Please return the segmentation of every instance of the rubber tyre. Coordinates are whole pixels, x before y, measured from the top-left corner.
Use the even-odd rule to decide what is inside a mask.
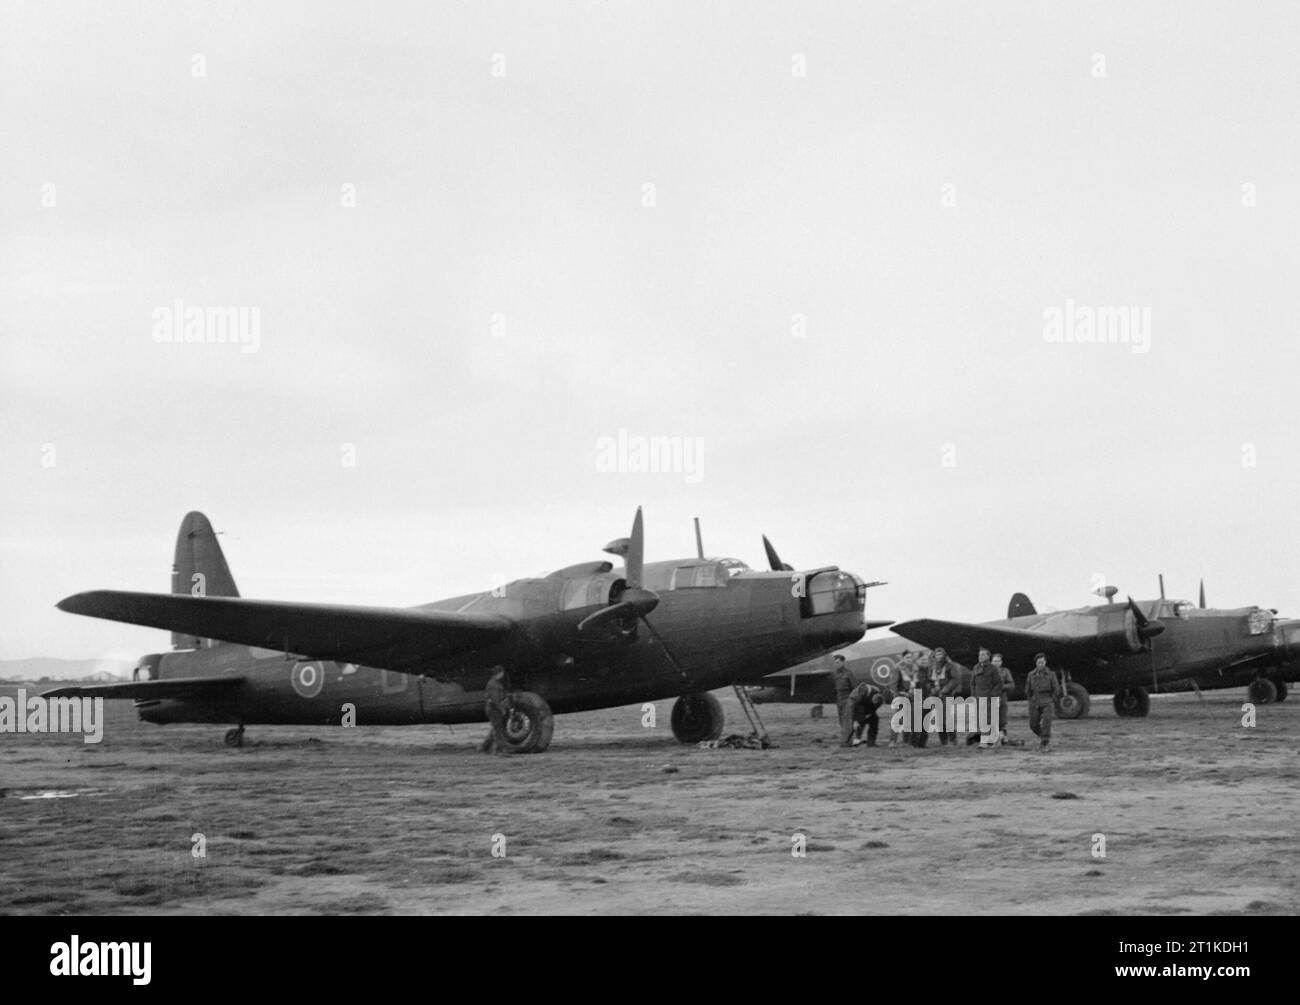
[[[1116,713],[1122,717],[1144,717],[1148,715],[1150,707],[1150,698],[1145,688],[1138,688],[1122,689],[1115,694],[1113,700]]]
[[[718,699],[708,692],[680,696],[673,705],[671,713],[671,725],[674,736],[683,744],[695,744],[708,740],[716,740],[721,737],[725,723],[723,710]]]
[[[542,753],[548,748],[553,735],[554,723],[553,714],[545,701],[536,693],[520,691],[510,694],[510,710],[506,717],[506,724],[498,739],[503,749],[509,753]]]
[[[1266,678],[1258,678],[1248,686],[1248,697],[1253,703],[1264,705],[1271,704],[1278,700],[1278,690],[1274,682]]]
[[[1065,692],[1055,704],[1055,710],[1058,717],[1066,720],[1082,718],[1088,714],[1090,707],[1090,695],[1082,685],[1072,682],[1066,686]]]
[[[238,728],[232,728],[226,732],[224,739],[226,746],[233,748],[238,748],[243,746],[243,730]]]

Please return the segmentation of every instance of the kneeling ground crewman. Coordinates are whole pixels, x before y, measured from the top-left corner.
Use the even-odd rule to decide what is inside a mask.
[[[853,745],[860,745],[864,726],[866,730],[866,745],[872,747],[876,746],[879,724],[878,710],[885,700],[886,694],[885,689],[871,682],[863,682],[855,687],[850,694],[851,712],[854,729]]]
[[[1040,749],[1045,752],[1049,750],[1055,701],[1062,694],[1062,687],[1055,673],[1048,668],[1045,654],[1039,653],[1035,657],[1036,666],[1029,674],[1026,680],[1025,690],[1029,703],[1030,728],[1040,739]]]

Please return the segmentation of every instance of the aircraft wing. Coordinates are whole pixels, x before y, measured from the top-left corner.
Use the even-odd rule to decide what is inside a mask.
[[[215,676],[159,679],[155,680],[65,686],[42,693],[42,698],[60,698],[64,697],[122,699],[170,699],[211,698],[242,683],[245,678],[239,675],[226,674]]]
[[[56,606],[67,612],[287,652],[312,659],[338,661],[416,674],[432,659],[480,649],[507,637],[515,628],[514,622],[504,616],[420,609],[349,606],[117,591],[92,591],[65,598]]]
[[[968,665],[976,660],[981,647],[1003,654],[1005,659],[1018,665],[1031,664],[1037,652],[1045,652],[1051,661],[1068,654],[1074,656],[1087,649],[1093,640],[1087,636],[1074,637],[1051,633],[1030,631],[993,624],[976,624],[928,619],[920,619],[894,624],[892,631],[911,641],[930,649],[942,646],[953,660]]]

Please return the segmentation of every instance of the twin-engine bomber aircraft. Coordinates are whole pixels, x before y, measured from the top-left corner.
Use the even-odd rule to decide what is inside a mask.
[[[487,721],[484,688],[495,664],[506,667],[513,699],[501,742],[512,752],[541,752],[550,744],[553,715],[677,697],[671,712],[672,733],[685,744],[721,736],[723,711],[710,689],[749,682],[862,637],[866,582],[833,566],[797,572],[779,562],[768,545],[773,571],[754,571],[736,559],[695,558],[644,564],[642,514],[638,508],[630,538],[615,540],[603,550],[625,559],[621,573],[607,560],[569,566],[542,578],[518,580],[489,592],[472,594],[412,608],[382,608],[241,599],[210,523],[200,512],[186,515],[178,535],[171,595],[99,590],[70,596],[57,605],[63,611],[173,631],[174,652],[144,656],[132,682],[59,688],[48,696],[130,698],[146,722],[234,723],[225,742],[241,746],[245,724],[343,725],[356,724],[462,723]]]
[[[1207,609],[1203,584],[1198,605],[1163,598],[1163,576],[1159,601],[1112,603],[1117,589],[1110,585],[1099,592],[1106,604],[1039,615],[1025,593],[1012,595],[1006,620],[975,624],[930,620],[909,621],[892,626],[895,637],[863,641],[845,649],[848,667],[855,680],[889,681],[904,650],[942,646],[958,663],[974,664],[980,647],[1002,653],[1017,685],[1012,699],[1022,699],[1024,680],[1037,652],[1045,652],[1053,669],[1064,672],[1065,686],[1056,706],[1057,714],[1070,720],[1088,714],[1091,693],[1112,693],[1118,716],[1141,717],[1149,714],[1149,693],[1248,686],[1251,700],[1262,704],[1286,699],[1288,681],[1300,680],[1300,620],[1275,618],[1272,610],[1255,607],[1223,610]],[[835,693],[825,661],[817,660],[769,676],[751,695],[753,702],[832,703]]]
[[[1122,717],[1146,717],[1152,692],[1249,685],[1252,700],[1263,703],[1286,698],[1286,681],[1295,679],[1300,665],[1300,620],[1277,618],[1274,610],[1257,607],[1208,610],[1202,583],[1199,607],[1187,601],[1165,599],[1162,576],[1158,601],[1114,603],[1117,587],[1107,586],[1098,592],[1106,602],[1097,606],[1038,614],[1023,593],[1014,596],[1006,621],[975,624],[924,619],[896,624],[893,632],[927,647],[942,646],[958,662],[974,662],[981,646],[1001,653],[1015,671],[1019,686],[1037,651],[1045,653],[1052,668],[1064,670],[1066,682],[1063,712],[1069,719],[1087,714],[1091,693],[1112,693],[1115,712]]]

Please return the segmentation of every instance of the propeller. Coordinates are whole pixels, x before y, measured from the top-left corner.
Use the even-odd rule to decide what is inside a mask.
[[[1128,606],[1134,617],[1139,637],[1147,644],[1147,649],[1151,656],[1152,688],[1152,694],[1158,693],[1158,678],[1154,654],[1154,648],[1150,645],[1151,639],[1163,632],[1165,628],[1163,624],[1154,618],[1149,618],[1142,613],[1130,595],[1128,599]],[[1161,575],[1161,587],[1163,595],[1163,579]],[[1153,612],[1157,606],[1153,604]]]
[[[617,539],[605,546],[604,551],[624,558],[625,569],[624,578],[625,585],[614,603],[590,615],[578,624],[578,631],[583,632],[613,620],[619,621],[626,633],[634,629],[636,620],[643,618],[657,606],[660,597],[654,592],[643,587],[644,555],[644,536],[642,511],[639,506],[636,513],[630,538]]]
[[[1160,621],[1154,618],[1150,618],[1142,612],[1131,596],[1127,597],[1129,610],[1133,613],[1139,636],[1145,642],[1164,631],[1165,627]]]
[[[1204,581],[1201,578],[1199,592],[1199,609],[1205,609],[1207,608]]]
[[[769,566],[772,571],[794,571],[792,566],[782,561],[776,550],[765,534],[762,539],[767,557],[769,562]]]

